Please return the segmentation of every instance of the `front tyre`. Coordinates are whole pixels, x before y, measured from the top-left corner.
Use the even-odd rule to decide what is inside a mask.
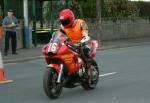
[[[58,74],[53,68],[50,68],[46,69],[43,80],[43,87],[46,94],[49,98],[54,99],[55,99],[59,97],[61,93],[63,88],[63,84],[61,83],[57,83]]]
[[[84,80],[82,80],[81,84],[84,89],[86,90],[90,90],[95,88],[98,82],[99,78],[99,69],[97,64],[95,60],[93,60],[92,59],[90,68],[88,68],[87,78],[84,78]]]

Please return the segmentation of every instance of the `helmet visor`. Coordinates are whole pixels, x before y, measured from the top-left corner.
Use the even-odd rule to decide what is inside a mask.
[[[65,20],[60,20],[61,24],[64,26],[66,26],[70,24],[70,19],[69,18]]]

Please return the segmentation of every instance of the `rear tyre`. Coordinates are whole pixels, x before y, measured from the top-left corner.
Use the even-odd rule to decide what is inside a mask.
[[[49,98],[54,99],[55,99],[59,97],[61,93],[63,88],[63,84],[61,83],[57,83],[58,74],[53,68],[50,68],[46,69],[43,80],[43,87],[46,94]]]
[[[87,78],[84,78],[84,80],[82,80],[81,84],[84,89],[86,90],[90,90],[95,88],[98,82],[99,78],[99,71],[98,66],[95,60],[92,60],[91,64],[91,68],[88,68]]]

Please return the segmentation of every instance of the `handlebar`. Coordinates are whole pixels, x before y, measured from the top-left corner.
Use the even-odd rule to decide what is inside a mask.
[[[69,38],[67,39],[66,39],[64,43],[72,50],[76,52],[78,52],[78,47],[80,50],[81,47],[85,45],[85,43],[81,43],[79,42],[75,44],[73,44],[71,43],[71,39]]]
[[[79,47],[75,44],[73,44],[67,43],[67,45],[69,48],[75,52],[77,52],[77,48]]]

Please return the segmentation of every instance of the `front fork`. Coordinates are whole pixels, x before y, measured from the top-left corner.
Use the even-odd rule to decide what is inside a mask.
[[[60,64],[60,71],[58,75],[57,83],[60,83],[61,81],[61,79],[63,71],[63,64]]]

